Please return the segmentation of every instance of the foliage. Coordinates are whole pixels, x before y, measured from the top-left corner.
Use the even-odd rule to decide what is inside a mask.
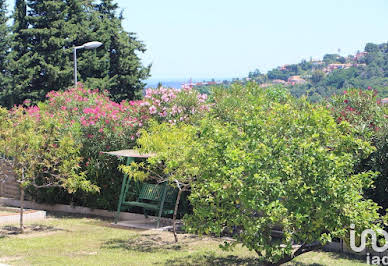
[[[178,90],[176,89],[159,87],[158,89],[148,89],[144,98],[143,106],[148,106],[149,115],[159,122],[167,121],[172,124],[183,122],[191,123],[198,118],[205,112],[209,110],[209,106],[206,102],[207,96],[206,94],[202,94],[195,90],[191,89]]]
[[[178,189],[178,193],[173,216],[173,230],[176,243],[178,240],[176,233],[176,219],[182,196],[182,193],[190,190],[190,187],[198,173],[197,162],[193,161],[195,155],[191,153],[195,150],[194,147],[197,139],[196,135],[197,131],[195,126],[183,123],[175,124],[164,123],[160,124],[153,122],[147,131],[143,130],[141,136],[137,141],[141,153],[153,153],[155,155],[147,159],[147,163],[141,162],[132,164],[128,166],[121,165],[120,169],[131,178],[137,181],[152,180],[159,182],[167,182]]]
[[[100,194],[87,193],[79,191],[71,195],[61,189],[52,189],[44,192],[32,193],[37,201],[63,203],[71,203],[82,206],[107,209],[112,209],[115,207],[121,183],[121,174],[116,170],[118,162],[115,157],[103,154],[102,152],[123,149],[127,149],[134,145],[137,132],[142,126],[146,117],[145,108],[140,106],[139,102],[129,101],[124,101],[119,104],[112,101],[107,93],[88,89],[79,86],[78,88],[72,88],[62,92],[51,91],[47,96],[47,101],[36,108],[38,113],[43,113],[59,119],[68,130],[78,132],[75,136],[75,141],[81,145],[80,154],[83,158],[81,164],[82,170],[86,172],[87,179],[100,187]]]
[[[5,93],[7,84],[9,80],[9,73],[7,69],[8,65],[8,58],[10,43],[10,32],[8,24],[7,26],[8,16],[7,18],[6,1],[4,0],[0,0],[0,105],[3,104],[1,99],[1,95]]]
[[[284,65],[269,71],[265,74],[261,74],[256,72],[250,72],[248,76],[257,82],[261,84],[270,82],[275,79],[280,79],[286,81],[290,76],[299,75],[308,82],[302,85],[296,85],[286,84],[293,96],[299,97],[303,95],[308,95],[310,100],[315,101],[321,100],[334,94],[338,94],[347,89],[352,88],[360,88],[365,90],[369,87],[376,89],[380,98],[388,97],[388,43],[377,44],[367,43],[363,54],[359,53],[355,56],[351,55],[343,57],[338,54],[326,54],[321,61],[309,61],[303,60],[297,64]],[[338,69],[330,69],[329,64],[348,64]]]
[[[328,99],[328,106],[332,112],[337,122],[346,121],[350,123],[354,127],[356,132],[367,140],[371,138],[370,134],[372,134],[377,131],[386,124],[386,119],[384,116],[383,106],[377,97],[377,92],[370,89],[366,91],[358,89],[351,89],[343,92],[342,94],[333,96],[332,98]]]
[[[386,210],[388,207],[388,200],[386,196],[388,189],[388,126],[386,113],[388,108],[383,105],[378,98],[376,91],[369,90],[365,91],[357,89],[346,90],[342,95],[337,95],[329,99],[327,104],[338,124],[345,121],[351,124],[359,138],[369,141],[377,148],[369,157],[361,161],[356,167],[356,171],[361,172],[372,170],[379,173],[374,182],[373,189],[368,190],[366,194]]]
[[[178,90],[162,88],[147,91],[147,95],[143,101],[123,101],[119,103],[113,102],[107,91],[91,90],[80,86],[76,88],[71,88],[62,92],[51,91],[47,96],[47,101],[34,108],[39,113],[43,113],[54,117],[60,120],[68,130],[79,132],[75,139],[81,146],[80,153],[83,159],[81,164],[83,171],[86,171],[87,179],[98,185],[101,190],[99,195],[80,191],[70,195],[65,190],[52,189],[47,192],[32,193],[37,201],[63,203],[71,202],[76,205],[113,210],[116,206],[122,179],[122,175],[117,168],[122,161],[101,152],[133,148],[140,133],[140,129],[147,128],[149,119],[161,122],[177,123],[194,121],[194,116],[199,116],[208,110],[208,105],[204,102],[205,96],[191,90]],[[154,107],[158,110],[156,113]]]
[[[85,173],[80,171],[80,163],[82,158],[79,155],[80,145],[76,143],[75,138],[76,131],[70,131],[64,128],[60,120],[52,117],[37,113],[35,108],[25,109],[22,107],[15,107],[5,115],[2,115],[2,125],[0,139],[1,153],[9,158],[12,158],[12,164],[17,175],[18,181],[24,189],[30,184],[38,188],[42,187],[59,186],[64,188],[71,193],[79,189],[87,191],[94,191],[98,190],[95,186],[85,179]]]
[[[373,149],[367,142],[354,138],[352,128],[344,122],[338,126],[326,108],[310,104],[304,99],[298,100],[284,94],[272,93],[271,89],[263,90],[251,84],[245,87],[234,85],[227,91],[216,91],[212,100],[216,103],[208,117],[202,120],[195,135],[195,144],[181,147],[190,150],[183,155],[190,154],[194,166],[185,165],[188,172],[193,171],[196,175],[191,187],[190,201],[193,206],[193,214],[185,218],[185,225],[189,231],[202,234],[229,235],[238,241],[224,244],[227,249],[239,242],[256,252],[263,261],[274,263],[282,263],[320,246],[334,237],[346,238],[348,224],[355,223],[357,228],[376,227],[372,224],[379,217],[377,212],[378,206],[370,200],[364,200],[361,192],[371,184],[372,172],[353,174],[353,168],[356,161],[369,155]],[[271,234],[281,229],[282,235]]]
[[[16,180],[20,184],[21,194],[21,201],[24,200],[24,192],[27,187],[31,185],[36,188],[61,187],[72,193],[79,189],[90,192],[98,191],[98,188],[86,179],[85,173],[80,171],[80,164],[82,159],[80,156],[80,145],[76,143],[74,136],[75,131],[71,132],[63,127],[60,120],[37,112],[35,108],[26,109],[22,107],[14,107],[7,115],[2,114],[2,126],[0,130],[0,153],[8,158],[6,161],[13,169],[16,175]],[[23,232],[23,203],[21,203],[21,223],[20,225]]]
[[[337,61],[342,57],[338,54],[325,54],[323,57],[323,61],[326,63],[340,63],[340,61]]]
[[[153,122],[147,130],[143,130],[141,136],[137,141],[140,153],[152,153],[156,155],[147,159],[149,169],[156,168],[161,168],[163,176],[156,177],[154,172],[147,173],[151,176],[159,181],[169,180],[173,183],[178,182],[184,184],[190,184],[192,179],[194,179],[198,172],[198,170],[195,166],[196,164],[193,160],[192,148],[196,145],[196,127],[182,123],[176,125],[165,123],[160,124],[155,122]],[[135,165],[130,166],[121,166],[121,168],[125,173],[129,174],[129,177],[134,178],[135,171],[131,171]],[[144,176],[140,178],[144,180]]]
[[[132,99],[139,94],[145,85],[142,80],[146,79],[149,75],[150,66],[144,68],[137,53],[146,51],[144,44],[138,40],[134,34],[124,31],[122,27],[122,15],[117,14],[118,6],[107,0],[102,1],[98,4],[88,0],[52,0],[48,1],[38,0],[18,0],[15,5],[11,52],[9,70],[12,77],[10,84],[1,97],[8,107],[21,103],[26,99],[30,99],[35,102],[42,100],[49,91],[68,88],[72,83],[73,77],[73,47],[91,41],[99,41],[103,43],[102,47],[92,50],[78,50],[77,56],[79,79],[90,86],[109,90],[115,100]]]

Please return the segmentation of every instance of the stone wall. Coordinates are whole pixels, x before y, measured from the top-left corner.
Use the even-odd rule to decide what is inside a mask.
[[[20,192],[19,191],[19,186],[17,182],[15,180],[15,175],[11,168],[7,165],[4,162],[0,157],[0,197],[15,198],[19,199]],[[3,177],[4,179],[4,174],[9,177],[4,181],[2,183]]]

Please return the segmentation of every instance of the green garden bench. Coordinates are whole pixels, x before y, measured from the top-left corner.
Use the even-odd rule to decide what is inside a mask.
[[[136,201],[126,201],[122,202],[122,206],[137,207],[143,208],[145,217],[148,218],[148,214],[147,211],[151,211],[158,214],[157,223],[157,229],[160,224],[160,220],[162,215],[168,215],[174,213],[174,209],[177,193],[177,191],[168,185],[166,181],[161,184],[155,184],[143,183],[138,197]]]
[[[127,197],[129,194],[130,183],[131,179],[125,174],[123,178],[117,209],[114,222],[117,224],[120,214],[123,209],[128,209],[128,207],[142,207],[146,218],[148,217],[147,211],[152,211],[158,214],[157,227],[160,225],[160,219],[162,215],[173,214],[177,195],[177,190],[168,185],[166,181],[160,184],[153,184],[143,183],[138,189],[138,182],[132,182],[139,194],[136,201],[127,201]],[[126,165],[130,165],[136,158],[148,158],[156,155],[154,154],[141,154],[135,150],[118,150],[120,151],[102,152],[114,156],[127,158]]]

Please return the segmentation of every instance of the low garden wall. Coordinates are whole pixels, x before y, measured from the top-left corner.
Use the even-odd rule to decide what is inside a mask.
[[[108,218],[114,218],[116,213],[115,211],[111,211],[99,209],[94,209],[86,207],[66,205],[64,204],[44,204],[38,203],[31,201],[26,200],[24,203],[24,207],[30,209],[39,210],[68,213],[85,215],[88,216],[96,216]],[[20,201],[16,199],[6,198],[0,198],[0,205],[16,207],[20,207]],[[123,212],[120,212],[119,220],[130,220],[137,216],[141,218],[145,216],[142,214]],[[171,219],[166,218],[163,218],[163,220],[167,221]],[[148,216],[152,218],[157,218],[152,216]]]
[[[20,210],[19,208],[1,207],[0,208],[0,225],[16,224],[20,222],[20,213],[19,215]],[[31,222],[44,220],[46,217],[46,212],[41,210],[25,210],[24,214],[23,215],[23,220],[26,222]]]

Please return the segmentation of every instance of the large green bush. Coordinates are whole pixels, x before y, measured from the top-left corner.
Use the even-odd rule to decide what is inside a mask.
[[[194,127],[170,126],[170,133],[176,132],[175,137],[184,139],[177,140],[171,137],[175,134],[167,134],[168,128],[160,126],[148,135],[144,135],[138,142],[145,150],[163,154],[161,158],[169,174],[179,173],[182,179],[189,178],[191,183],[191,193],[189,200],[193,207],[193,213],[185,217],[185,226],[191,232],[221,236],[225,235],[235,238],[236,242],[225,243],[224,247],[229,248],[238,242],[255,251],[264,262],[277,264],[285,262],[305,252],[315,249],[335,237],[346,238],[350,223],[354,223],[359,230],[368,227],[376,228],[373,224],[379,218],[377,204],[362,197],[362,191],[370,185],[374,174],[370,172],[355,174],[353,170],[355,163],[369,155],[374,148],[367,142],[354,137],[354,131],[348,123],[337,124],[326,108],[308,103],[305,99],[294,99],[283,90],[262,89],[250,83],[246,88],[236,84],[230,88],[213,92],[211,99],[213,106],[211,112]],[[183,164],[186,171],[179,171]]]

